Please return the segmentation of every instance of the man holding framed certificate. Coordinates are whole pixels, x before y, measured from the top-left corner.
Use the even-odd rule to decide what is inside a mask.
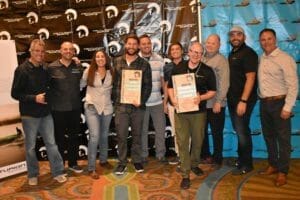
[[[210,67],[201,62],[201,58],[203,53],[203,46],[198,42],[194,42],[190,45],[188,55],[190,59],[186,62],[181,62],[177,67],[173,69],[171,77],[173,81],[168,81],[168,94],[172,104],[176,107],[175,120],[175,128],[181,165],[182,180],[180,186],[183,189],[188,189],[190,186],[189,174],[191,170],[195,175],[200,176],[205,175],[199,167],[201,148],[204,135],[206,120],[206,101],[214,96],[216,92],[216,80],[214,72]],[[191,138],[191,153],[189,147],[189,142]]]
[[[151,94],[152,86],[152,78],[151,69],[149,63],[138,55],[139,38],[135,35],[129,34],[125,40],[125,55],[117,58],[113,61],[114,72],[114,76],[112,96],[115,107],[115,124],[118,142],[118,153],[119,163],[115,170],[115,175],[123,175],[127,168],[127,142],[129,125],[131,128],[132,141],[131,152],[131,158],[136,172],[143,172],[144,170],[142,163],[141,150],[141,134],[145,110],[145,103]]]

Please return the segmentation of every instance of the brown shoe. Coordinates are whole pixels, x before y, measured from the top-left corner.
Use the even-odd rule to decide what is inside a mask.
[[[107,169],[113,169],[113,166],[108,162],[100,162],[100,166]]]
[[[274,174],[278,172],[278,169],[274,167],[270,166],[269,166],[263,171],[259,172],[259,174],[264,175],[269,175]]]
[[[99,179],[99,176],[97,172],[95,171],[89,171],[89,174],[92,179]]]
[[[287,184],[287,175],[284,173],[279,172],[275,182],[275,184],[278,188],[279,187],[283,185]]]

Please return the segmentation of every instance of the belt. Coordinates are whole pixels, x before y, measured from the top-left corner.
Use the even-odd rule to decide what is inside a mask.
[[[279,95],[277,96],[273,96],[261,98],[261,100],[266,101],[278,100],[283,99],[287,96],[285,95]]]

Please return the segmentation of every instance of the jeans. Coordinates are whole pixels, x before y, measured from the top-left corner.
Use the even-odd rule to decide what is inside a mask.
[[[222,107],[220,113],[214,113],[212,109],[213,108],[208,108],[207,111],[207,121],[206,125],[205,136],[203,142],[201,154],[201,157],[204,158],[211,156],[209,148],[208,127],[209,125],[211,130],[213,142],[213,159],[217,164],[221,164],[223,159],[222,153],[223,149],[223,132],[225,120],[225,107]]]
[[[79,153],[79,144],[80,122],[80,118],[81,114],[80,110],[74,110],[70,111],[52,111],[52,114],[54,122],[55,134],[55,138],[60,154],[61,154],[64,161],[66,160],[65,155],[65,150],[67,150],[67,154],[68,166],[71,167],[77,165],[77,161]],[[69,137],[67,138],[65,137],[65,133]]]
[[[253,146],[252,145],[251,131],[249,126],[250,122],[251,114],[256,103],[256,99],[255,101],[249,101],[248,100],[245,114],[241,116],[238,116],[236,112],[236,108],[237,104],[232,103],[228,100],[228,107],[232,124],[233,128],[235,131],[237,135],[238,139],[238,160],[240,164],[240,167],[252,168],[253,166],[252,151]]]
[[[141,155],[141,134],[144,115],[145,110],[141,108],[137,108],[132,105],[126,105],[122,104],[118,106],[116,106],[115,115],[115,125],[117,134],[118,144],[118,150],[119,164],[122,165],[126,165],[127,163],[127,145],[128,131],[129,125],[131,128],[132,143],[131,150],[131,156],[133,163],[141,163],[142,160]]]
[[[157,158],[161,158],[165,156],[166,151],[165,142],[165,131],[166,123],[165,114],[163,108],[163,104],[158,104],[160,105],[150,106],[146,106],[146,109],[144,117],[143,126],[142,139],[141,143],[142,147],[142,157],[144,158],[148,157],[149,152],[148,151],[148,143],[149,123],[149,119],[151,115],[151,117],[155,131],[155,146],[156,156]]]
[[[287,174],[289,170],[289,165],[291,150],[291,119],[281,119],[280,115],[285,102],[284,98],[279,100],[273,100],[269,101],[261,100],[260,105],[261,122],[264,139],[265,139],[268,153],[268,161],[270,165],[276,168],[281,172]]]
[[[107,161],[108,153],[108,136],[110,124],[112,118],[112,114],[106,115],[102,114],[98,114],[97,110],[93,104],[85,104],[84,107],[86,119],[89,131],[88,152],[88,170],[93,172],[96,168],[96,164],[97,148],[99,144],[99,158],[100,162],[105,162]]]
[[[180,165],[181,169],[181,174],[183,178],[188,178],[191,168],[198,167],[200,160],[200,156],[204,134],[206,119],[206,112],[199,113],[176,113],[175,116],[176,130],[176,134],[179,150],[179,155],[181,163]],[[190,147],[190,141],[191,143],[191,150]]]
[[[53,177],[57,176],[63,173],[64,167],[63,163],[62,158],[58,150],[58,148],[55,142],[53,120],[51,115],[49,115],[40,118],[36,118],[28,116],[21,116],[22,124],[25,136],[26,160],[28,175],[29,178],[36,177],[39,175],[39,167],[35,149],[38,132],[42,136],[44,144],[45,144],[50,165],[51,172]]]

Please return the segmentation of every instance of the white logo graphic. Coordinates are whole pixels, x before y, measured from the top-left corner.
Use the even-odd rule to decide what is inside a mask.
[[[33,24],[37,23],[39,18],[38,19],[38,15],[34,12],[30,12],[25,16],[28,18],[28,22],[29,24]]]
[[[11,36],[9,32],[5,31],[1,31],[0,34],[0,40],[10,40],[11,38]]]
[[[166,20],[162,20],[159,25],[161,29],[162,33],[167,32],[169,32],[171,29],[171,23],[170,22]]]
[[[146,7],[151,10],[149,10],[150,15],[151,15],[156,12],[158,14],[160,14],[160,6],[156,3],[151,3]]]
[[[50,35],[48,29],[44,28],[40,28],[37,33],[39,34],[39,38],[42,40],[50,39],[49,38]]]
[[[189,4],[191,8],[192,13],[196,13],[197,12],[196,1],[197,0],[192,0]]]
[[[116,54],[120,52],[121,48],[121,46],[118,41],[112,41],[110,42],[109,42],[108,46],[110,54]]]
[[[130,32],[130,28],[128,24],[124,22],[122,22],[118,24],[117,27],[120,35],[124,35],[129,33]]]
[[[85,2],[85,0],[76,0],[76,2],[77,4],[83,2]]]
[[[0,0],[0,10],[2,10],[6,8],[8,8],[8,4],[9,6],[8,1],[9,0]]]
[[[118,11],[117,7],[113,5],[109,5],[111,6],[106,7],[105,11],[107,12],[107,18],[109,19],[117,17],[119,12]]]
[[[46,158],[47,156],[47,154],[46,147],[44,146],[39,149],[39,150],[41,158]]]
[[[73,42],[73,46],[75,49],[75,54],[78,55],[79,55],[80,51],[80,48],[78,44],[74,43]]]
[[[88,63],[84,62],[82,63],[81,64],[83,68],[87,68],[91,65]],[[85,119],[84,117],[83,123],[85,123]]]
[[[190,41],[190,42],[194,42],[197,41],[197,36],[195,36],[191,38]]]
[[[65,12],[65,13],[67,16],[67,20],[70,21],[76,20],[78,15],[77,16],[77,11],[73,9],[69,8],[71,9],[67,9]]]
[[[84,145],[80,145],[79,148],[79,152],[78,153],[79,157],[84,157],[88,155],[88,148]]]
[[[152,44],[152,48],[154,52],[159,52],[161,49],[161,41],[157,38],[153,38],[155,39],[151,39]]]
[[[39,7],[46,4],[46,0],[36,0],[36,6]]]
[[[78,37],[80,38],[87,37],[89,35],[89,31],[87,26],[83,25],[79,25],[76,29],[76,30],[78,33]]]
[[[172,62],[170,58],[163,58],[165,64]],[[165,128],[168,130],[168,127]],[[170,129],[170,131],[171,131],[171,130]]]

